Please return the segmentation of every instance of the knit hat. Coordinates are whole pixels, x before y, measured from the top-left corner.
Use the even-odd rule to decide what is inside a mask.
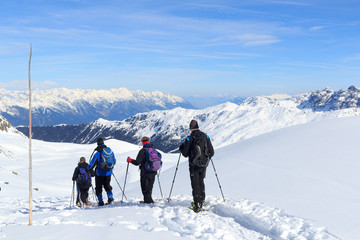
[[[141,141],[143,145],[149,143],[150,143],[150,138],[145,136],[141,138]]]
[[[198,124],[196,120],[191,120],[190,125],[190,130],[195,130],[199,129],[199,128]]]
[[[104,144],[104,140],[102,138],[98,138],[97,143],[97,145],[100,145]]]
[[[79,162],[85,162],[86,161],[85,157],[81,157]]]

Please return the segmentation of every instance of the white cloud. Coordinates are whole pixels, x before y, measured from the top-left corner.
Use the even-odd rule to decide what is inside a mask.
[[[308,30],[313,31],[317,31],[322,29],[326,27],[324,26],[316,26],[312,27]]]
[[[6,82],[0,82],[0,88],[3,88],[11,90],[22,90],[27,89],[29,88],[29,84],[28,80],[12,80],[14,81]],[[54,87],[57,85],[55,82],[44,80],[46,81],[31,81],[31,87],[35,89],[36,88],[45,89],[49,88]]]
[[[281,41],[276,37],[271,35],[265,35],[253,34],[249,33],[251,34],[245,34],[237,35],[235,38],[241,42],[242,42],[244,46],[251,46],[268,45],[276,43]]]
[[[289,5],[304,6],[309,6],[310,4],[298,1],[273,1],[270,3],[285,5]]]

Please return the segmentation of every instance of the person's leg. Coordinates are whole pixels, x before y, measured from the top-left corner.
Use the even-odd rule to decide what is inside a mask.
[[[142,190],[144,198],[144,202],[147,203],[154,203],[153,199],[152,198],[152,192],[153,186],[155,179],[155,175],[153,174],[147,174],[142,177],[143,178],[142,182]]]
[[[199,207],[201,200],[200,180],[200,175],[198,169],[197,169],[194,167],[190,167],[190,176],[192,189],[192,193],[194,202],[194,211],[196,211],[200,208]]]
[[[113,196],[112,190],[112,186],[110,185],[111,181],[111,175],[109,176],[107,176],[103,179],[105,179],[104,184],[104,188],[107,194],[108,200],[108,204],[112,203],[114,201]]]
[[[102,196],[102,188],[104,180],[103,177],[99,176],[95,176],[95,191],[98,199],[99,205],[99,206],[103,206],[104,204]]]
[[[206,168],[201,168],[203,169],[199,169],[199,179],[200,195],[200,208],[202,207],[205,200],[205,196],[206,196],[205,192],[205,188],[204,179],[206,176]]]
[[[88,194],[88,188],[84,188],[86,189],[80,189],[80,198],[82,202],[82,203],[87,204]]]

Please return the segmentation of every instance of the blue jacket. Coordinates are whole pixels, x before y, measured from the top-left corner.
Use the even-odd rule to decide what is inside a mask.
[[[100,155],[103,149],[107,147],[107,146],[103,144],[101,145],[100,145],[96,148],[97,152],[96,152],[91,160],[87,169],[88,171],[96,167],[96,175],[99,176],[109,176],[113,174],[113,169],[107,171],[99,168],[99,163]],[[116,160],[114,155],[114,165],[116,164]]]

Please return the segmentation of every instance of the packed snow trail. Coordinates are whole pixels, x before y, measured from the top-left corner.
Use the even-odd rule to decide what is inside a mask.
[[[282,210],[267,207],[262,204],[245,200],[228,200],[224,203],[220,197],[208,197],[205,206],[206,212],[196,213],[189,209],[192,198],[188,196],[174,196],[170,202],[163,200],[158,200],[156,204],[144,204],[138,203],[139,199],[135,199],[122,203],[116,200],[115,204],[102,207],[84,208],[84,209],[69,207],[70,198],[54,197],[44,197],[35,199],[33,213],[33,227],[28,227],[28,213],[27,202],[21,199],[2,198],[0,202],[1,206],[0,227],[0,238],[9,239],[23,239],[26,235],[26,239],[77,239],[81,237],[97,237],[111,239],[128,239],[132,237],[145,236],[149,239],[235,239],[246,239],[250,240],[259,239],[338,239],[323,229],[314,229],[309,222],[303,219],[288,215]],[[9,204],[14,207],[8,209]]]

